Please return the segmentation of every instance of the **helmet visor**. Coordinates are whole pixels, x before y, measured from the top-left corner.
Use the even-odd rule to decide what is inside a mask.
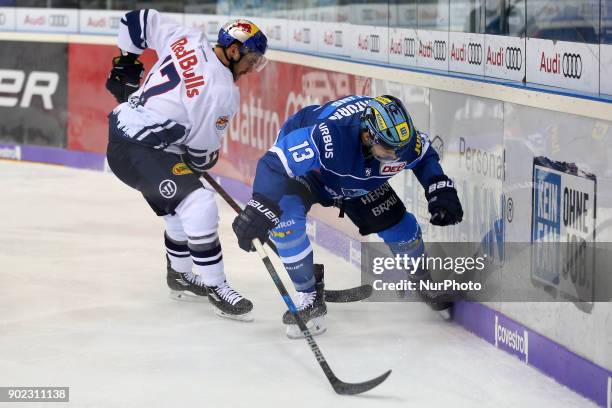
[[[404,153],[408,148],[408,144],[401,146],[392,146],[385,142],[380,138],[373,136],[371,131],[368,131],[369,136],[368,139],[370,142],[370,149],[372,154],[375,158],[381,162],[385,163],[392,162],[399,160]]]
[[[242,56],[245,58],[248,64],[250,71],[260,72],[267,65],[268,61],[266,57],[260,53],[254,52],[248,52]]]

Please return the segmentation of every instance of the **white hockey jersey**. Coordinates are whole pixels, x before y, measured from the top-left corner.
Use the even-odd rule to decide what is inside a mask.
[[[151,69],[138,91],[131,95],[128,101],[117,106],[110,115],[111,132],[130,139],[134,142],[175,153],[187,154],[191,164],[202,170],[210,168],[217,161],[222,138],[233,114],[237,111],[239,102],[239,91],[234,82],[232,72],[220,62],[202,31],[183,26],[151,9],[128,12],[121,21],[118,39],[119,49],[140,55],[146,47],[157,51],[158,61]]]

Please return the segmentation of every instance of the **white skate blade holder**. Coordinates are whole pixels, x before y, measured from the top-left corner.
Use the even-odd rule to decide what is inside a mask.
[[[240,321],[245,322],[252,322],[254,319],[252,312],[248,312],[244,314],[238,315],[228,314],[213,306],[214,308],[215,313],[219,316],[223,318]]]
[[[181,291],[171,290],[169,295],[170,299],[177,301],[185,302],[200,303],[208,303],[208,296],[198,296],[190,292],[186,291]]]
[[[437,312],[442,319],[446,321],[450,321],[452,317],[451,314],[451,308],[446,308],[448,309],[445,309],[438,311]]]
[[[327,329],[325,323],[325,316],[320,316],[310,319],[306,324],[306,325],[312,336],[316,336],[325,333]],[[303,339],[304,335],[297,324],[293,324],[289,325],[286,325],[286,334],[288,338],[293,339]]]

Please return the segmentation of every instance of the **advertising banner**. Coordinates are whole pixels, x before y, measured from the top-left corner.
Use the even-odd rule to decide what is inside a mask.
[[[268,43],[269,47],[277,49],[288,49],[288,20],[277,18],[266,18],[254,17],[249,19],[259,26],[262,31],[264,32],[268,39]]]
[[[117,47],[110,45],[96,45],[71,43],[68,47],[68,71],[69,75],[67,85],[63,86],[68,93],[67,145],[69,149],[101,153],[105,152],[108,138],[108,121],[107,116],[117,104],[116,99],[105,89],[105,83],[112,66],[112,58],[118,55]],[[150,50],[146,50],[139,58],[143,63],[147,71],[152,67],[156,59],[155,53]],[[91,61],[98,61],[93,65]]]
[[[558,162],[539,156],[533,160],[532,242],[553,244],[562,243],[566,245],[533,245],[531,274],[533,281],[558,292],[559,297],[585,302],[592,301],[595,288],[594,271],[595,253],[587,250],[586,242],[594,242],[597,201],[597,180],[595,175],[581,171],[573,164]]]
[[[23,31],[57,32],[64,33],[77,33],[79,28],[79,19],[78,15],[79,11],[76,9],[50,8],[24,8],[16,8],[16,31]]]
[[[485,35],[485,69],[484,74],[487,76],[512,80],[517,81],[525,81],[526,66],[525,61],[526,57],[525,44],[526,39],[515,37],[491,35]]]
[[[317,38],[315,34],[317,31],[317,21],[291,20],[287,24],[288,42],[292,50],[300,51],[313,52],[317,52]]]
[[[120,21],[127,11],[115,10],[97,10],[81,9],[79,12],[79,31],[83,34],[98,34],[115,35],[118,33]]]
[[[388,43],[389,31],[388,27],[361,25],[356,25],[352,24],[350,27],[350,41],[349,45],[351,57],[356,59],[367,60],[383,63],[387,63],[389,55]]]
[[[0,7],[0,30],[10,31],[15,30],[16,26],[16,8],[4,7]]]
[[[405,66],[417,66],[418,42],[417,32],[415,29],[401,28],[391,28],[389,31],[389,63]]]
[[[315,33],[318,53],[323,53],[347,56],[351,53],[348,47],[349,37],[349,29],[350,25],[346,23],[326,22],[318,22],[318,28]]]
[[[217,40],[219,30],[225,22],[229,20],[229,16],[223,15],[195,14],[185,14],[184,18],[184,22],[186,26],[200,29],[206,33],[208,41],[212,43],[216,42]]]
[[[67,45],[55,43],[34,43],[1,41],[0,46],[0,124],[0,140],[4,142],[13,142],[19,144],[29,144],[64,147],[66,143],[65,138],[66,131],[67,99],[66,91],[67,87]]]
[[[436,69],[441,70],[448,71],[449,65],[448,59],[449,51],[448,41],[449,39],[449,33],[444,31],[416,30],[418,39],[417,46],[417,64],[419,67]]]
[[[608,95],[612,95],[612,44],[600,44],[600,93]]]
[[[364,78],[348,74],[331,72],[297,65],[275,62],[270,62],[261,73],[252,75],[239,81],[241,93],[240,109],[230,122],[229,131],[224,143],[221,156],[215,169],[231,177],[249,184],[254,176],[256,162],[273,143],[280,127],[289,116],[307,105],[322,103],[351,94],[369,94],[371,83]],[[274,91],[270,93],[270,84],[274,84]]]
[[[526,44],[527,53],[526,68],[526,78],[527,82],[553,86],[579,91],[595,93],[599,92],[599,45],[529,38]]]
[[[484,68],[486,59],[485,52],[484,35],[475,33],[449,32],[449,71],[480,75],[484,75]]]

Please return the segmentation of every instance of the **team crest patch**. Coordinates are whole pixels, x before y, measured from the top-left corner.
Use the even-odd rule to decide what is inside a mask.
[[[193,174],[193,173],[185,163],[181,162],[176,164],[175,164],[172,169],[172,174],[178,176],[182,175]]]
[[[227,116],[223,115],[225,116],[220,116],[216,121],[216,128],[219,130],[224,130],[229,122],[229,120],[228,116]]]

